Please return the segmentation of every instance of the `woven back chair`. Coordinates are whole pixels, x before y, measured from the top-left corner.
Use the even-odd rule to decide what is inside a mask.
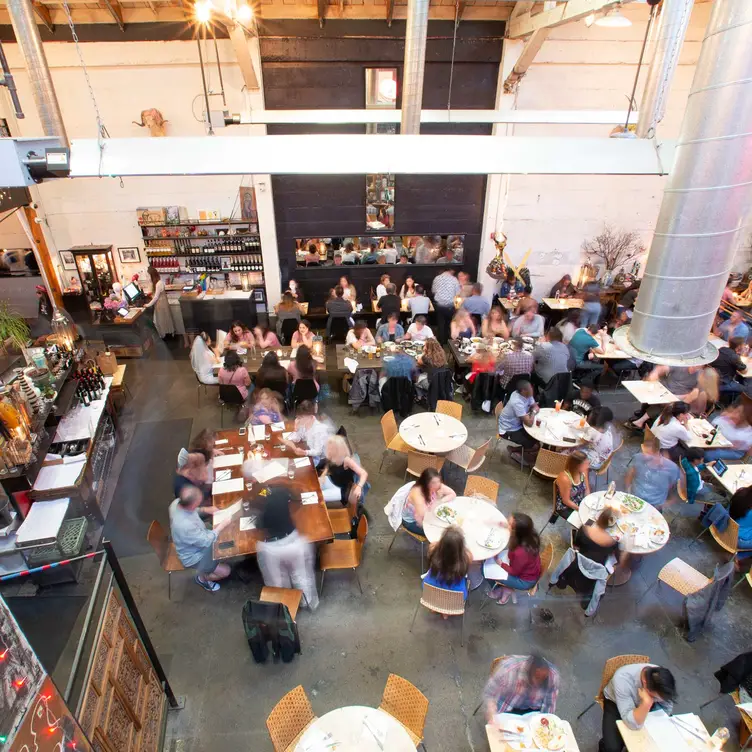
[[[416,607],[410,630],[412,632],[419,606],[423,606],[433,612],[449,616],[462,616],[461,635],[461,645],[464,646],[464,620],[466,603],[464,593],[460,591],[456,591],[440,588],[424,583],[422,587],[421,597]]]
[[[649,656],[636,654],[627,654],[616,656],[609,659],[605,662],[600,685],[597,693],[592,703],[577,716],[578,720],[596,704],[603,708],[604,704],[604,698],[603,691],[605,687],[611,680],[616,671],[623,666],[650,662]]]
[[[445,461],[444,457],[415,451],[409,450],[407,454],[408,459],[407,466],[405,473],[405,480],[408,474],[416,477],[420,476],[423,471],[428,468],[432,468],[440,472],[443,466]]]
[[[492,504],[496,505],[496,501],[498,497],[499,489],[499,484],[491,479],[481,476],[468,474],[463,494],[465,496],[471,496],[474,494],[479,494],[489,500]]]
[[[475,450],[466,444],[451,451],[444,457],[449,461],[463,469],[467,472],[471,472],[480,468],[484,462],[487,450],[491,442],[491,438]]]
[[[710,532],[715,541],[725,550],[730,553],[735,555],[738,551],[738,537],[739,527],[737,522],[729,518],[726,530],[722,532],[713,524],[710,528]]]
[[[284,696],[276,705],[266,720],[266,724],[275,752],[285,752],[293,748],[309,725],[316,719],[304,689],[300,684]]]
[[[408,447],[399,435],[396,421],[393,410],[390,410],[382,416],[381,421],[382,432],[385,445],[379,470],[381,472],[386,455],[390,451],[402,453],[407,453]]]
[[[171,600],[171,574],[185,569],[178,557],[174,543],[172,543],[168,534],[163,527],[158,521],[154,520],[150,525],[147,534],[147,540],[152,547],[158,558],[161,567],[168,575],[168,600]]]
[[[489,678],[493,676],[498,666],[502,661],[506,659],[507,655],[502,655],[492,660],[489,673]],[[481,701],[476,708],[473,715],[476,715],[480,709],[484,701]]]
[[[458,420],[462,420],[462,414],[463,410],[462,405],[453,401],[443,400],[437,400],[436,413],[448,415]]]
[[[429,701],[421,691],[410,682],[396,674],[390,674],[385,687],[379,708],[397,720],[408,732],[416,746],[422,742]]]
[[[534,472],[546,478],[554,479],[564,470],[569,459],[568,455],[541,448],[536,457],[535,463],[531,470],[527,480],[523,489],[523,496],[527,488],[533,473]]]

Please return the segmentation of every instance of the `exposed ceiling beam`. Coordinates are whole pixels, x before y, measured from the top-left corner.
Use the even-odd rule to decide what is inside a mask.
[[[326,15],[327,0],[317,0],[317,9],[318,17],[320,28],[323,28]]]
[[[518,0],[512,10],[510,17],[510,21],[520,15],[528,12],[533,8],[534,4],[534,0]]]
[[[151,11],[156,17],[157,15],[157,7],[155,3],[150,1],[151,0],[146,0],[146,4]]]
[[[395,0],[386,0],[386,17],[387,25],[391,28],[393,17]]]
[[[109,12],[121,31],[124,31],[125,26],[122,8],[117,0],[102,0],[103,5]]]
[[[524,47],[516,63],[504,82],[504,92],[509,94],[515,92],[520,81],[524,76],[547,37],[549,32],[548,28],[543,28],[535,31],[525,43]]]
[[[49,8],[38,2],[33,2],[33,8],[34,12],[42,23],[50,32],[54,32],[54,26]]]
[[[609,6],[616,4],[617,0],[568,0],[568,2],[558,5],[554,8],[532,15],[532,8],[510,20],[507,30],[507,38],[514,39],[529,35],[538,29],[554,27],[578,20]],[[623,0],[624,5],[632,0]]]
[[[258,78],[253,63],[245,29],[240,24],[230,24],[228,29],[234,53],[242,74],[246,88],[250,90],[259,90]]]

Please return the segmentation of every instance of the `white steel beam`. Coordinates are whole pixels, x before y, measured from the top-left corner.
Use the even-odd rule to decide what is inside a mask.
[[[259,85],[251,54],[249,47],[247,34],[245,28],[239,24],[229,22],[227,27],[235,56],[239,67],[241,71],[246,88],[250,91],[255,91],[259,89]]]
[[[254,174],[358,174],[381,173],[430,174],[600,174],[667,175],[674,154],[664,143],[659,150],[653,140],[594,138],[519,137],[448,135],[352,135],[332,134],[271,136],[107,139],[101,154],[97,139],[73,140],[71,150],[71,177]]]
[[[616,4],[617,0],[568,0],[568,2],[558,5],[552,9],[533,14],[531,9],[511,19],[507,28],[507,37],[511,39],[523,37],[534,32],[539,29],[550,28],[578,20],[603,9]],[[633,0],[622,0],[624,5]]]

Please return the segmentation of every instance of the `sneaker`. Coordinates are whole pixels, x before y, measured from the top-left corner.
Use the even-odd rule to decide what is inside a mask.
[[[202,581],[198,575],[194,578],[195,582],[204,589],[210,592],[214,592],[219,590],[220,586],[218,582],[210,581]]]

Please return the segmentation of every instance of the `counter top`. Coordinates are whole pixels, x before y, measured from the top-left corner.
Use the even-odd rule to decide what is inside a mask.
[[[253,293],[252,291],[232,290],[226,290],[222,295],[207,295],[204,291],[197,296],[181,295],[179,300],[189,302],[210,302],[214,300],[250,300]]]

